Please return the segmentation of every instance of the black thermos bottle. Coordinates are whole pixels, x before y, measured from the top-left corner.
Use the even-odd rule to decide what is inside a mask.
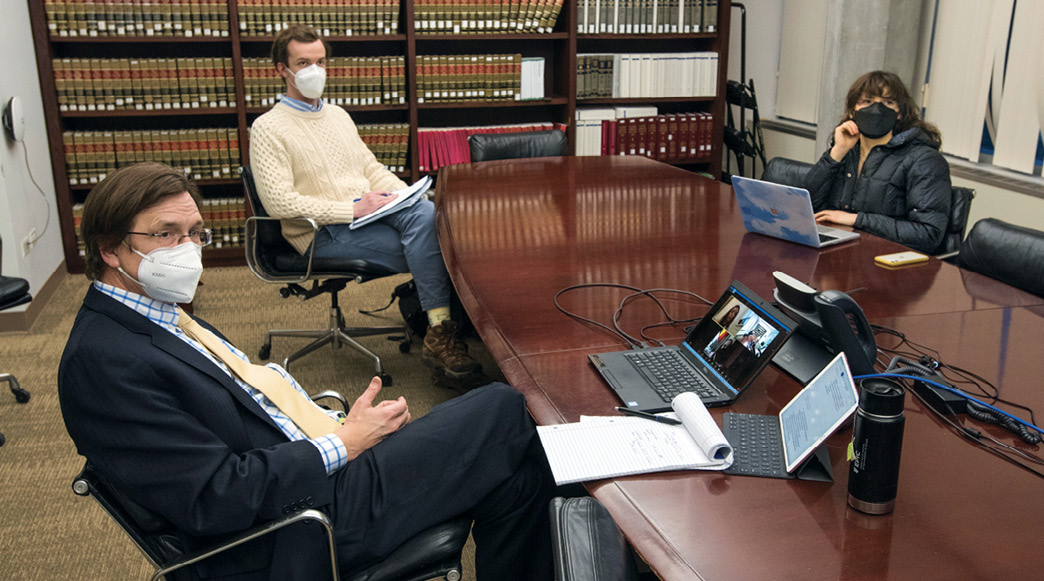
[[[903,414],[905,395],[905,389],[896,382],[883,378],[868,378],[861,381],[859,404],[854,419],[852,458],[850,464],[848,487],[848,502],[851,507],[868,514],[885,514],[892,511],[896,497],[905,418]]]

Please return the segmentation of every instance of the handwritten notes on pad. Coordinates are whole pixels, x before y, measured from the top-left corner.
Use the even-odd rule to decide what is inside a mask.
[[[432,181],[431,176],[426,176],[406,188],[392,192],[394,199],[377,210],[372,213],[355,220],[349,225],[349,229],[356,229],[366,225],[372,222],[411,206],[430,189]]]
[[[731,447],[697,395],[685,392],[674,399],[671,406],[682,425],[670,425],[631,416],[585,417],[577,423],[541,426],[537,428],[557,485],[636,474],[685,469],[724,470],[732,464],[733,456]]]

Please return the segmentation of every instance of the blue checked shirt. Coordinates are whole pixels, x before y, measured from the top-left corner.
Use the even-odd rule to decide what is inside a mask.
[[[186,335],[182,329],[178,327],[179,315],[173,304],[162,302],[95,281],[94,285],[96,289],[128,307],[175,335],[206,357],[226,373],[254,400],[262,407],[291,441],[308,439],[320,452],[328,473],[336,471],[347,463],[347,451],[343,443],[337,436],[330,434],[311,440],[276,406],[261,392],[242,381],[229,371],[226,365],[209,352],[204,346]],[[273,362],[266,365],[275,370],[287,380],[293,387],[307,398],[307,394],[291,376],[280,366]],[[239,350],[226,341],[225,343],[235,355],[249,362],[249,358]],[[343,417],[343,413],[324,410],[323,411],[339,420]]]
[[[294,109],[305,112],[309,112],[313,113],[321,110],[323,106],[323,101],[321,98],[317,101],[317,105],[313,107],[312,105],[296,99],[288,97],[284,94],[281,99],[281,102],[289,106]]]

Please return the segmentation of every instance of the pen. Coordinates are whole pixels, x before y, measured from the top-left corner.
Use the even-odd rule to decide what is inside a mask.
[[[394,195],[394,193],[389,192],[387,193],[380,194],[383,196],[381,197],[386,197]],[[361,197],[353,199],[353,203],[355,203],[359,202],[362,198]]]
[[[661,416],[627,408],[621,407],[615,407],[616,410],[625,414],[647,419],[670,425],[681,425],[682,422],[672,418]]]

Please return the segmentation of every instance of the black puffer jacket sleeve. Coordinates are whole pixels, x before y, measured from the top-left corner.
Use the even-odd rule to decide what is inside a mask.
[[[952,192],[948,164],[938,151],[928,148],[919,148],[911,154],[911,159],[905,175],[893,176],[893,180],[898,179],[904,182],[906,195],[906,216],[893,216],[881,213],[859,212],[855,227],[894,241],[926,254],[935,254],[943,242],[948,224],[952,201]]]
[[[828,149],[813,166],[805,177],[805,188],[809,191],[814,210],[819,211],[825,209],[838,209],[838,202],[844,189],[845,159],[840,162],[834,161],[830,154]]]

